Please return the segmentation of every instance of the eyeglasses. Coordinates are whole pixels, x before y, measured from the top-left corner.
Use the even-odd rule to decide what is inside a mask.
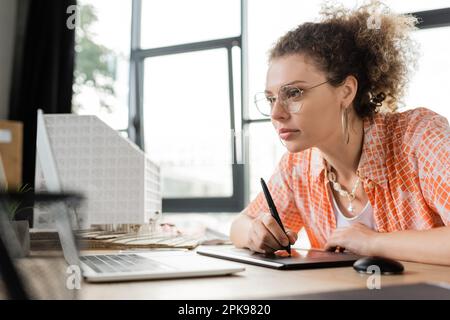
[[[266,117],[270,117],[272,113],[273,108],[278,98],[279,99],[281,105],[287,112],[292,113],[298,113],[301,109],[303,103],[302,99],[305,91],[310,90],[317,87],[322,85],[328,82],[328,80],[326,81],[311,87],[305,89],[301,89],[291,84],[283,86],[279,89],[278,97],[274,96],[269,96],[264,92],[256,93],[254,97],[254,102],[259,112]]]

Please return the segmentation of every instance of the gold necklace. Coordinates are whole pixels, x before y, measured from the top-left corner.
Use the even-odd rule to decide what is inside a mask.
[[[343,189],[341,185],[337,182],[335,173],[331,171],[331,168],[327,162],[327,175],[328,179],[332,184],[334,190],[338,192],[340,196],[347,197],[350,203],[347,209],[350,213],[353,213],[354,209],[352,203],[352,202],[355,198],[355,194],[357,187],[358,187],[361,180],[358,174],[358,177],[353,187],[351,192],[349,192]]]

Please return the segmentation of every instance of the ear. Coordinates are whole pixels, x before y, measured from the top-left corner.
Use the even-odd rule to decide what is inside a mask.
[[[343,83],[341,87],[341,99],[343,106],[347,107],[347,106],[351,105],[356,95],[358,87],[358,80],[352,75],[348,75],[350,76],[347,76]]]

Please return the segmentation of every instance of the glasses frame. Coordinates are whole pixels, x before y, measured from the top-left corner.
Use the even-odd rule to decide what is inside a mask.
[[[286,88],[295,88],[299,90],[300,96],[296,99],[301,100],[303,97],[305,92],[320,86],[324,84],[330,82],[328,80],[304,89],[298,88],[295,84],[290,84],[284,85],[280,87],[277,95],[269,98],[275,98],[276,99],[272,102],[267,101],[269,99],[265,92],[259,92],[254,95],[254,102],[257,109],[259,113],[266,117],[271,117],[272,113],[273,107],[278,99],[278,97],[282,91],[286,91]],[[258,106],[258,102],[262,101],[264,98],[271,106],[271,110],[270,114],[266,114],[265,112],[261,111]],[[281,99],[280,102],[284,109],[290,114],[297,113],[300,111],[303,104],[300,103],[295,111],[289,110],[287,100],[289,99]]]

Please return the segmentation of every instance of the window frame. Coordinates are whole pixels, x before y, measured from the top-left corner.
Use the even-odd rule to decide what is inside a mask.
[[[132,26],[130,62],[129,90],[129,118],[128,135],[141,149],[145,151],[145,144],[143,104],[144,64],[145,59],[160,56],[223,48],[227,50],[230,120],[230,131],[235,132],[242,132],[242,110],[238,115],[236,111],[235,100],[233,66],[233,59],[232,50],[234,46],[241,49],[241,72],[240,76],[241,80],[241,93],[243,92],[243,55],[242,40],[243,0],[241,0],[241,35],[234,37],[225,38],[147,49],[141,48],[141,30],[142,0],[132,0]],[[232,178],[233,192],[231,197],[204,197],[182,198],[162,198],[162,212],[237,212],[243,210],[245,203],[245,195],[244,188],[245,182],[244,165],[238,161],[237,148],[243,146],[235,137],[232,141]],[[241,106],[244,102],[243,95],[241,94]]]

